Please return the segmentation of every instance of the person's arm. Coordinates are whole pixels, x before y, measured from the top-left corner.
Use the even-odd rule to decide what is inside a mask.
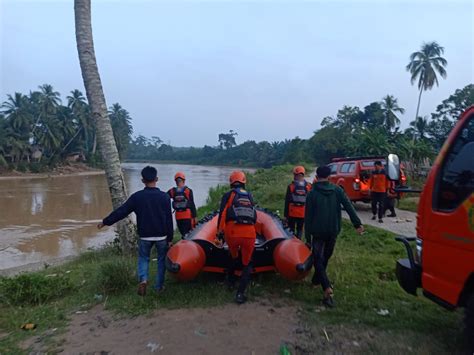
[[[311,232],[312,228],[312,222],[314,206],[313,201],[312,193],[310,192],[307,196],[306,200],[305,209],[304,223],[305,227],[304,229],[305,233],[305,237],[306,243],[307,245],[311,246],[312,238]]]
[[[284,211],[284,215],[285,219],[287,219],[289,214],[289,206],[291,194],[290,186],[288,185],[285,197]]]
[[[227,194],[224,194],[221,200],[218,218],[218,224],[217,222],[218,229],[218,233],[223,232],[225,224],[225,220],[226,218],[225,213],[224,213],[226,209],[225,209],[227,202],[229,198],[229,193],[225,193]]]
[[[167,192],[168,196],[171,198],[173,198],[173,193],[174,189],[172,188],[170,188]]]
[[[193,193],[192,189],[189,189],[189,207],[191,211],[192,218],[196,218],[197,214],[196,206],[195,205]]]
[[[135,208],[134,197],[136,195],[132,195],[127,201],[107,216],[107,217],[103,219],[102,224],[105,225],[110,226],[121,220],[126,217],[132,212],[133,212]]]
[[[350,218],[351,222],[356,229],[359,229],[362,225],[362,223],[358,216],[351,202],[348,198],[346,194],[342,189],[338,188],[339,195],[340,197],[340,201],[343,206],[348,214]]]
[[[372,190],[373,188],[373,184],[374,180],[373,178],[373,174],[371,174],[368,181],[369,190]]]
[[[165,221],[166,231],[167,241],[168,243],[172,243],[174,234],[173,223],[171,208],[171,200],[167,197],[164,203],[165,211]]]

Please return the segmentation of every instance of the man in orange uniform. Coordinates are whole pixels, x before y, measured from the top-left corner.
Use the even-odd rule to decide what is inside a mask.
[[[387,178],[386,174],[381,161],[375,161],[374,166],[375,170],[373,171],[369,180],[369,186],[371,193],[371,203],[372,211],[373,215],[372,220],[376,219],[378,214],[378,219],[379,223],[383,223],[383,219],[385,201],[389,182]]]
[[[233,171],[229,179],[231,190],[223,195],[221,202],[218,221],[218,237],[220,240],[224,236],[230,251],[232,262],[228,269],[227,280],[231,286],[235,280],[234,273],[238,262],[239,250],[241,254],[243,268],[240,281],[237,292],[235,297],[235,301],[240,304],[244,303],[247,299],[245,295],[245,291],[250,281],[250,277],[252,269],[251,260],[255,244],[256,234],[255,224],[256,222],[256,211],[252,196],[249,192],[245,190],[246,178],[245,174],[241,171]]]
[[[190,188],[185,185],[185,175],[181,172],[177,172],[174,178],[176,183],[176,187],[171,188],[167,193],[173,201],[172,206],[175,212],[175,217],[178,228],[182,236],[183,237],[196,225],[196,209],[194,201],[193,192]]]
[[[296,166],[293,170],[294,178],[293,182],[288,187],[286,192],[285,203],[284,216],[289,228],[293,234],[297,236],[298,239],[301,239],[303,231],[305,211],[306,196],[312,187],[310,183],[305,180],[305,168],[302,166]]]

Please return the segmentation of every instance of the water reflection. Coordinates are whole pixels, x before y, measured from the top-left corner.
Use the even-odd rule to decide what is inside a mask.
[[[36,262],[46,262],[52,258],[72,255],[91,247],[97,247],[114,238],[114,232],[112,228],[98,232],[96,228],[97,222],[111,210],[111,204],[106,181],[103,175],[90,176],[58,177],[46,179],[26,179],[0,180],[0,269],[8,268]],[[159,188],[165,191],[174,184],[173,177],[177,170],[185,172],[189,185],[194,191],[197,206],[204,204],[210,187],[227,182],[231,168],[165,164],[154,164],[159,173]],[[123,166],[129,194],[142,188],[140,172],[145,164],[130,163]]]

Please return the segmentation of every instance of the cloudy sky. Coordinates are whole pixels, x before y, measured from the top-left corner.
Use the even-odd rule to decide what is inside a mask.
[[[474,64],[474,28],[473,1],[430,1],[422,0],[400,1],[179,1],[107,1],[93,0],[92,18],[96,52],[108,105],[118,102],[131,113],[135,134],[155,135],[174,145],[197,146],[217,144],[217,134],[232,129],[238,132],[238,143],[248,139],[273,141],[298,136],[306,139],[318,128],[323,117],[334,114],[344,105],[364,106],[389,94],[395,95],[406,112],[402,119],[404,127],[413,119],[417,97],[416,87],[412,87],[405,68],[410,53],[418,49],[423,41],[437,40],[444,48],[448,63],[448,79],[422,97],[421,114],[427,115],[456,89],[473,82]],[[7,94],[17,91],[26,93],[44,83],[49,83],[65,97],[71,89],[84,90],[75,46],[73,0],[44,1],[0,0],[0,99],[5,100]]]

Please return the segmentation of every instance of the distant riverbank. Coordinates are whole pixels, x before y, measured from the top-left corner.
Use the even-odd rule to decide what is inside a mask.
[[[264,168],[253,164],[245,164],[241,165],[231,164],[215,164],[204,162],[183,161],[175,160],[156,160],[134,159],[126,159],[123,163],[140,163],[163,164],[187,165],[203,166],[224,167],[237,167],[243,169],[250,169],[254,170],[260,168]]]
[[[71,176],[79,176],[100,175],[104,174],[104,170],[92,168],[86,165],[81,163],[66,165],[60,166],[48,172],[34,173],[28,172],[10,171],[6,171],[0,174],[0,180],[25,179],[39,179],[60,177]]]

